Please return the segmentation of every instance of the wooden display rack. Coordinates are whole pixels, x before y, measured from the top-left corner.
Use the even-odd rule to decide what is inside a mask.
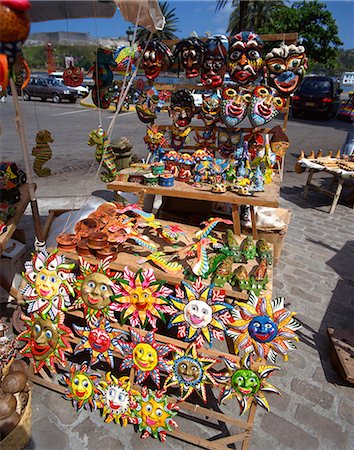
[[[331,359],[333,364],[336,369],[342,376],[345,380],[354,385],[354,362],[353,358],[354,352],[354,334],[353,330],[336,330],[332,328],[328,328],[327,331],[329,338],[330,342],[331,354]]]

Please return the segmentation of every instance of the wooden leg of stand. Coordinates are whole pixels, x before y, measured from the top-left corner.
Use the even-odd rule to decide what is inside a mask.
[[[344,180],[343,178],[339,178],[337,187],[329,213],[330,214],[334,213],[335,209],[342,191]]]
[[[241,235],[241,227],[239,210],[239,206],[234,204],[232,206],[232,218],[233,222],[234,230],[235,235]]]
[[[258,240],[258,236],[256,220],[255,215],[254,206],[250,206],[251,219],[252,227],[252,233],[253,239]]]
[[[248,435],[243,441],[242,445],[241,450],[248,450],[250,442],[251,435],[252,429],[253,431],[253,426],[256,410],[256,403],[253,401],[251,406],[250,409],[247,422],[249,426],[250,426]]]
[[[313,175],[314,175],[315,171],[315,169],[310,169],[308,177],[304,191],[304,195],[303,195],[305,199],[307,198],[311,183]]]
[[[138,204],[143,207],[144,205],[144,201],[146,193],[146,190],[144,189],[140,191],[139,190],[138,197]]]

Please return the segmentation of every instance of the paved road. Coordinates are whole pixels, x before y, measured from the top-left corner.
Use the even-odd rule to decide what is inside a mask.
[[[302,197],[303,187],[307,174],[298,175],[293,172],[295,156],[302,149],[309,153],[312,149],[337,150],[342,144],[351,125],[334,120],[326,121],[290,120],[288,128],[291,145],[287,158],[285,178],[281,192],[281,206],[292,210],[292,218],[280,262],[275,271],[274,294],[285,296],[289,308],[298,312],[298,318],[303,324],[298,350],[290,355],[289,362],[281,364],[282,371],[271,380],[282,392],[282,397],[270,396],[271,414],[258,408],[250,449],[341,450],[354,449],[353,416],[354,389],[343,382],[331,366],[326,330],[328,326],[353,329],[354,312],[353,241],[353,210],[344,205],[345,195],[332,216],[328,214],[328,198],[313,192],[305,202]],[[97,190],[104,194],[105,185],[87,174],[94,152],[86,143],[89,131],[101,122],[106,128],[113,113],[102,112],[101,119],[97,111],[67,104],[55,105],[30,102],[23,105],[28,140],[31,149],[37,128],[48,128],[56,139],[52,146],[54,156],[49,165],[56,174],[46,179],[36,178],[40,210],[44,214],[49,207],[72,207],[74,199],[80,203],[86,194]],[[170,439],[164,445],[152,440],[140,441],[130,428],[124,429],[103,423],[98,413],[76,413],[70,405],[56,394],[36,386],[33,410],[33,433],[30,449],[42,450],[107,449],[176,449],[192,449],[191,445]],[[3,159],[12,159],[21,164],[21,155],[13,121],[13,109],[11,103],[0,105],[2,120],[1,152]],[[112,136],[127,136],[134,145],[134,151],[141,157],[146,151],[142,141],[145,126],[137,121],[134,114],[126,113],[120,116]],[[182,426],[207,436],[211,431],[201,425],[179,419]],[[31,236],[31,223],[28,216],[21,221]],[[231,413],[238,415],[236,404]],[[165,113],[163,121],[169,120]]]

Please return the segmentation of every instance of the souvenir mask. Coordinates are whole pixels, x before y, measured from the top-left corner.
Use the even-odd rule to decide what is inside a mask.
[[[229,158],[237,149],[238,145],[242,142],[242,132],[236,133],[225,128],[219,128],[218,137],[218,150],[221,155],[225,158]]]
[[[247,31],[243,31],[235,35],[231,40],[228,55],[228,68],[231,80],[236,82],[242,86],[246,86],[255,81],[258,77],[263,64],[262,55],[261,53],[264,45],[260,37],[255,33]]]
[[[25,322],[27,329],[19,335],[16,339],[21,341],[25,341],[26,345],[20,351],[21,354],[32,359],[33,363],[34,372],[38,373],[43,367],[47,367],[52,372],[56,372],[54,364],[66,365],[65,352],[72,352],[70,345],[66,339],[73,336],[71,330],[67,327],[63,325],[64,319],[64,314],[60,312],[56,316],[54,320],[46,319],[35,313],[30,317],[22,315],[21,319]]]
[[[83,80],[83,74],[80,68],[71,65],[71,66],[64,70],[63,74],[63,78],[64,82],[67,86],[76,87],[80,86],[82,84]]]
[[[72,401],[74,407],[76,407],[78,412],[85,408],[89,410],[96,409],[96,404],[95,397],[99,392],[96,380],[101,376],[97,374],[90,374],[90,368],[85,364],[78,368],[73,364],[71,364],[70,371],[69,373],[63,375],[63,381],[67,386],[65,393],[65,399]]]
[[[203,100],[201,108],[200,116],[204,123],[206,127],[212,127],[218,122],[219,118],[221,104],[221,100],[216,93],[210,96],[203,97]]]
[[[168,362],[172,370],[165,382],[164,387],[166,389],[170,387],[180,387],[180,401],[184,401],[190,396],[193,391],[196,391],[206,403],[207,400],[205,384],[211,384],[216,386],[217,384],[213,375],[209,370],[218,361],[212,358],[204,357],[198,355],[195,344],[191,344],[185,351],[177,348],[176,349],[173,360]]]
[[[205,47],[202,41],[195,37],[191,37],[186,39],[179,41],[175,48],[174,53],[174,57],[177,57],[179,62],[185,70],[186,76],[188,78],[193,78],[199,76],[200,67],[202,63]]]
[[[242,304],[242,309],[235,309],[231,312],[235,325],[231,322],[231,326],[228,332],[229,336],[238,341],[238,351],[249,349],[246,351],[254,351],[260,358],[267,358],[274,363],[276,359],[277,354],[281,354],[286,361],[288,358],[288,350],[296,348],[293,341],[298,341],[295,331],[302,327],[293,317],[295,313],[285,310],[284,305],[284,298],[280,297],[273,300],[266,298],[259,298],[252,292],[250,292],[248,301]]]
[[[202,84],[208,87],[214,88],[222,85],[226,71],[226,64],[228,47],[229,45],[227,37],[223,35],[214,35],[207,39],[205,43],[206,48],[201,69],[201,80]]]
[[[169,327],[178,326],[178,337],[183,337],[186,342],[196,341],[197,346],[201,346],[206,340],[212,347],[213,336],[223,341],[224,337],[219,331],[225,329],[225,323],[220,319],[220,314],[227,314],[231,306],[224,302],[224,295],[223,291],[215,291],[211,285],[206,286],[202,283],[201,278],[198,278],[194,285],[190,285],[182,280],[182,288],[178,287],[176,291],[176,297],[171,297],[172,304],[178,311],[170,320]]]
[[[276,155],[277,159],[282,159],[284,156],[286,152],[289,147],[289,139],[280,126],[276,126],[268,133],[273,135],[270,141],[270,144],[272,152]]]
[[[246,91],[243,93],[239,91],[239,90],[232,86],[226,86],[222,92],[221,108],[220,115],[223,123],[229,128],[234,128],[243,120],[247,113],[247,108],[251,100],[251,94]]]
[[[265,62],[269,86],[275,88],[279,94],[279,95],[288,97],[292,93],[296,91],[300,84],[306,72],[307,66],[307,59],[305,54],[305,50],[303,46],[296,46],[295,44],[287,45],[283,44],[281,47],[272,49],[272,51],[266,55]]]
[[[184,90],[178,90],[172,94],[171,98],[171,102],[169,110],[169,114],[175,127],[184,129],[189,125],[194,115],[195,110],[194,101],[192,95],[188,91]]]
[[[272,88],[265,86],[261,85],[256,87],[254,91],[248,111],[248,116],[251,123],[253,127],[258,127],[263,125],[267,123],[272,120],[275,116],[279,114],[284,105],[285,101],[281,97],[277,96],[276,91]]]
[[[130,329],[131,342],[119,341],[122,348],[124,359],[121,365],[121,370],[134,367],[136,375],[135,382],[140,384],[147,379],[149,375],[159,388],[160,385],[160,371],[169,372],[166,360],[164,358],[171,350],[168,345],[161,345],[156,343],[153,331],[148,332],[145,337],[143,337],[132,329]]]
[[[172,60],[172,52],[165,44],[160,41],[156,39],[152,39],[148,44],[144,52],[142,61],[141,66],[145,73],[146,78],[149,80],[154,80],[159,74],[161,70],[167,69],[170,64]]]
[[[138,403],[136,408],[135,415],[138,421],[138,427],[139,431],[143,431],[142,438],[146,438],[150,436],[154,438],[160,438],[163,443],[166,439],[166,431],[173,431],[173,428],[179,428],[173,417],[177,414],[178,406],[172,403],[168,403],[168,398],[164,395],[165,391],[152,391],[145,386],[144,386],[140,395],[135,396],[135,399]]]
[[[140,91],[139,90],[139,94],[136,106],[136,111],[139,119],[144,123],[148,123],[152,122],[157,118],[156,113],[160,111],[158,92],[154,87],[152,87],[144,91],[144,89]]]

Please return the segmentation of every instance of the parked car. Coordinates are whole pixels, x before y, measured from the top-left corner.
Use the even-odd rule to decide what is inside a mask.
[[[84,84],[81,85],[77,87],[74,87],[70,86],[70,90],[71,89],[75,90],[80,98],[85,98],[89,93],[89,88]],[[63,72],[54,72],[50,74],[50,77],[54,77],[65,85],[63,78]]]
[[[292,97],[292,113],[293,117],[298,117],[302,113],[309,113],[318,114],[325,118],[329,118],[335,114],[339,106],[341,89],[340,91],[338,82],[334,81],[331,77],[321,76],[306,76],[302,82],[298,90]]]
[[[71,103],[75,103],[78,97],[77,92],[73,89],[68,87],[53,77],[31,77],[30,82],[23,91],[23,101],[29,101],[33,97],[41,98],[42,101],[46,101],[50,97],[54,103],[59,103],[63,100],[67,100]]]

